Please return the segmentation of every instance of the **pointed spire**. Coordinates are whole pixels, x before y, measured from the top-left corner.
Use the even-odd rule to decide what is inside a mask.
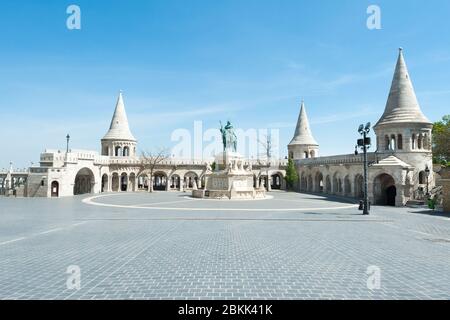
[[[415,94],[414,90],[403,55],[403,49],[399,47],[399,54],[391,87],[385,110],[381,118],[376,125],[376,126],[389,124],[411,122],[409,123],[425,123],[429,124],[430,122],[424,115],[421,110]]]
[[[305,102],[302,100],[301,108],[296,128],[294,136],[292,140],[289,145],[318,145],[317,141],[316,141],[312,135],[308,119],[306,112]]]
[[[122,92],[120,90],[114,113],[110,126],[109,130],[105,136],[104,136],[103,140],[123,140],[136,141],[130,130],[124,104]]]

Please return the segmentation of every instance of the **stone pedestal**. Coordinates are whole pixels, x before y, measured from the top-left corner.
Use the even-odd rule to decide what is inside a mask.
[[[240,155],[234,152],[225,151],[224,153],[221,153],[216,156],[216,165],[221,169],[214,172],[209,172],[205,174],[205,190],[201,192],[197,190],[193,190],[193,197],[201,198],[222,199],[252,199],[265,198],[265,189],[255,189],[253,186],[253,172],[244,168],[244,158]]]

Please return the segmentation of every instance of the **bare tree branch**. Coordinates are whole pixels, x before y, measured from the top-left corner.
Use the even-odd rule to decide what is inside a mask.
[[[257,139],[258,142],[263,149],[264,151],[263,153],[259,153],[259,155],[262,155],[267,158],[268,161],[271,157],[272,153],[272,139],[270,134],[268,135],[264,135],[263,139]]]
[[[160,148],[157,152],[153,153],[151,152],[147,152],[143,151],[141,157],[139,165],[139,169],[138,176],[142,174],[143,172],[148,171],[150,175],[149,184],[149,192],[153,192],[153,174],[155,169],[157,165],[163,162],[169,158],[169,148]]]

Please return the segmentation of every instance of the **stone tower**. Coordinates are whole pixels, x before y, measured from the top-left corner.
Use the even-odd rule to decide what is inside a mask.
[[[415,197],[411,193],[420,188],[425,189],[426,181],[425,170],[428,166],[430,173],[428,180],[430,189],[434,183],[432,165],[432,123],[425,117],[420,108],[404,58],[402,48],[400,48],[394,75],[384,113],[374,127],[377,140],[377,152],[379,159],[398,159],[411,167],[402,171],[402,176],[396,177],[396,185],[403,185],[405,189],[405,197],[410,199]]]
[[[136,157],[136,147],[137,141],[132,134],[130,130],[123,100],[122,92],[120,92],[110,126],[108,131],[101,141],[102,149],[102,155],[120,157]]]
[[[302,101],[301,108],[295,132],[294,136],[288,146],[289,158],[296,160],[308,158],[313,158],[318,157],[319,151],[319,146],[318,144],[312,135],[307,115],[305,106],[304,101]]]

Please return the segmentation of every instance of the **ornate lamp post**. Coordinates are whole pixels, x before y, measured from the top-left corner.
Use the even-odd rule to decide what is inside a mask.
[[[357,146],[361,147],[363,151],[364,173],[364,190],[363,211],[363,215],[369,215],[369,211],[368,190],[368,168],[367,149],[370,148],[371,142],[371,138],[366,136],[370,131],[370,127],[371,125],[369,121],[365,126],[361,124],[359,128],[358,127],[358,131],[362,136],[363,138],[357,140]]]
[[[66,144],[66,153],[70,152],[69,151],[69,146],[70,136],[71,135],[67,134],[66,139],[67,143]]]
[[[429,180],[430,170],[427,164],[425,169],[426,179],[426,196],[428,199],[429,195]]]

